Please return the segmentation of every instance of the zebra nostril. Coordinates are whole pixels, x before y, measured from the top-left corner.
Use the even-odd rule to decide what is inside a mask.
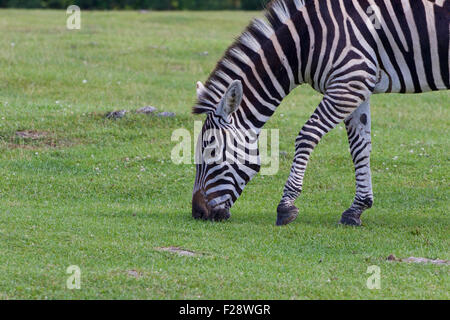
[[[228,209],[222,208],[224,209],[214,209],[212,212],[211,217],[216,221],[223,221],[227,220],[231,217],[229,209]]]

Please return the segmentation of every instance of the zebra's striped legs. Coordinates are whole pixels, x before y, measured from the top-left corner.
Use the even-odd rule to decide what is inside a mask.
[[[352,114],[345,121],[351,153],[355,168],[356,184],[356,194],[355,199],[351,207],[343,213],[340,223],[347,225],[361,226],[360,215],[367,209],[372,207],[373,201],[373,196],[370,165],[371,139],[371,127],[370,104],[369,98]]]
[[[334,128],[352,113],[358,106],[354,107],[347,105],[344,108],[341,104],[338,108],[335,104],[336,99],[331,99],[325,96],[321,103],[307,122],[302,129],[296,140],[296,151],[293,163],[289,177],[284,188],[284,193],[277,210],[277,225],[285,225],[290,223],[297,218],[299,210],[293,204],[302,191],[303,181],[308,161],[312,152],[323,136]]]

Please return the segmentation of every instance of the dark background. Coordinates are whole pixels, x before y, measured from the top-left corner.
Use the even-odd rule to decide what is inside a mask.
[[[222,10],[226,9],[231,10],[261,10],[269,0],[0,0],[0,7],[7,8],[41,8],[64,9],[73,4],[78,6],[82,9],[141,9],[164,10]]]

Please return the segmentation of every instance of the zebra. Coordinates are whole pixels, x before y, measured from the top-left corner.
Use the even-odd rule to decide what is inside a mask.
[[[285,97],[300,84],[308,84],[323,95],[323,99],[302,128],[295,142],[295,156],[277,211],[276,226],[288,225],[298,217],[299,209],[293,204],[302,191],[305,172],[311,153],[324,135],[343,122],[346,128],[356,176],[356,193],[353,203],[342,215],[340,224],[360,227],[362,213],[372,207],[374,201],[370,169],[371,131],[370,98],[372,94],[389,93],[417,93],[449,89],[449,28],[450,0],[273,0],[267,7],[263,18],[256,18],[227,50],[205,83],[197,82],[197,101],[193,109],[193,114],[205,114],[206,118],[198,142],[196,152],[196,174],[192,202],[193,218],[218,221],[230,219],[230,209],[242,192],[246,184],[256,175],[260,168],[259,161],[230,162],[216,152],[227,153],[226,142],[229,137],[236,137],[234,147],[248,138],[241,132],[253,132],[257,137],[265,124]],[[216,150],[210,153],[221,161],[208,161],[207,150]]]

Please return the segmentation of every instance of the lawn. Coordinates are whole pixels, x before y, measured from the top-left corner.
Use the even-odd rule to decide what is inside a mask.
[[[276,208],[289,173],[296,135],[322,97],[307,86],[300,87],[288,97],[265,128],[280,130],[280,149],[289,155],[280,159],[280,170],[275,176],[258,176],[248,186],[232,210],[232,218],[224,224],[192,220],[190,203],[195,172],[194,165],[175,165],[171,160],[172,132],[182,127],[193,133],[194,123],[204,117],[191,115],[196,80],[205,80],[226,48],[256,13],[228,12],[147,12],[82,12],[81,30],[66,30],[66,11],[0,10],[0,299],[13,299],[350,299],[450,299],[449,265],[418,264],[386,261],[390,253],[399,258],[418,257],[449,260],[449,162],[450,94],[445,92],[416,95],[379,95],[372,99],[373,125],[373,147],[372,160],[375,206],[364,214],[362,228],[343,227],[337,224],[341,214],[352,202],[354,195],[354,174],[345,131],[342,125],[325,137],[314,153],[306,176],[304,192],[298,201],[301,216],[292,224],[283,228],[275,227]],[[109,110],[134,110],[147,105],[176,114],[174,119],[131,113],[115,121],[103,117]],[[81,290],[71,290],[66,287],[67,267],[77,264],[81,271]],[[381,290],[371,290],[366,286],[368,266],[380,266]],[[193,256],[161,251],[161,247],[177,247],[194,252]]]

